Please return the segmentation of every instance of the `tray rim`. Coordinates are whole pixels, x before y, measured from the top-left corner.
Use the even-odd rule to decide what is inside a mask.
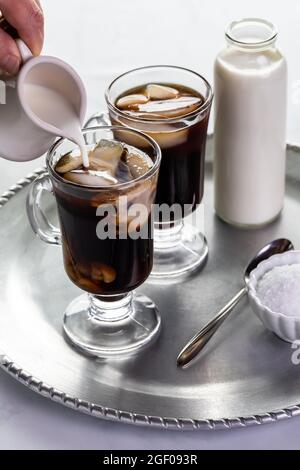
[[[28,388],[42,396],[67,407],[72,409],[95,417],[117,422],[137,425],[141,425],[173,430],[212,430],[242,428],[254,425],[258,425],[274,423],[278,421],[300,415],[300,403],[281,409],[259,414],[242,417],[223,418],[218,420],[211,419],[201,420],[191,418],[187,419],[171,417],[163,417],[139,414],[106,407],[71,396],[62,391],[52,387],[23,369],[10,358],[6,355],[4,351],[0,351],[0,368]],[[45,173],[46,167],[41,167],[20,180],[6,191],[0,197],[0,209],[6,204],[19,192],[34,181],[37,177]],[[287,144],[287,150],[297,151],[300,152],[300,146],[296,144]],[[213,135],[209,135],[210,140]]]

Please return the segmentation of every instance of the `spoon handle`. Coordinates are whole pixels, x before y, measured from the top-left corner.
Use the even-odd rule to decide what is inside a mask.
[[[246,293],[247,291],[246,287],[245,287],[229,301],[210,322],[195,335],[187,344],[182,350],[177,358],[177,366],[181,367],[188,364],[203,348],[205,346],[234,308]]]

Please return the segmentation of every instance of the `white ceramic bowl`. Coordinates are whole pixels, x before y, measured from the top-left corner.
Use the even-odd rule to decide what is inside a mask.
[[[262,304],[257,294],[256,288],[258,283],[262,276],[276,266],[295,264],[300,264],[300,251],[292,251],[281,254],[272,256],[267,260],[260,263],[257,268],[252,271],[248,285],[248,293],[250,304],[254,312],[267,328],[284,340],[288,342],[293,342],[296,340],[300,340],[300,316],[298,317],[285,316],[282,312],[276,312]]]

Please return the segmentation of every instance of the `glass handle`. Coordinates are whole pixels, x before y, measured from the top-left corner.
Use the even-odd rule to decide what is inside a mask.
[[[88,119],[84,126],[84,129],[89,127],[93,127],[101,125],[108,126],[112,125],[111,124],[111,122],[109,116],[107,112],[101,112],[93,115]]]
[[[31,186],[27,199],[27,214],[32,228],[35,234],[43,241],[52,245],[61,245],[61,231],[49,221],[41,206],[43,192],[46,191],[53,194],[53,186],[50,178],[46,173],[36,179]]]

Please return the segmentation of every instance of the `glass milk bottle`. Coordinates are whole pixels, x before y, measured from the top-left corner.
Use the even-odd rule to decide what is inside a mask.
[[[285,182],[286,115],[287,111],[287,70],[286,61],[276,46],[277,32],[272,24],[264,20],[251,18],[232,22],[226,30],[227,47],[216,57],[215,68],[215,208],[220,218],[228,223],[246,228],[262,226],[274,220],[282,210],[284,198]]]

